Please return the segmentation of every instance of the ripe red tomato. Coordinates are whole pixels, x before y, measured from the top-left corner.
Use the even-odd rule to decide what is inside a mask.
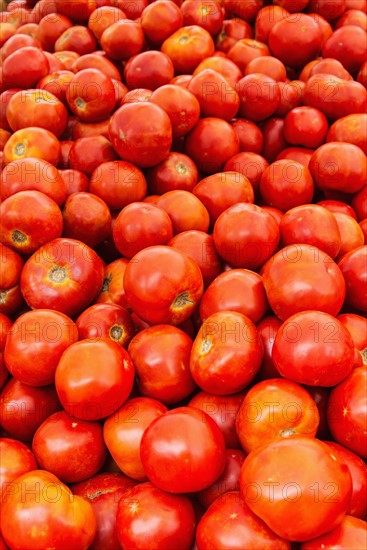
[[[244,76],[237,84],[237,89],[240,99],[240,105],[239,112],[240,116],[253,121],[258,122],[265,120],[274,114],[280,100],[280,93],[277,82],[272,78],[262,73],[257,73]]]
[[[334,315],[338,314],[344,302],[346,285],[341,270],[326,253],[317,248],[310,245],[297,244],[287,246],[273,256],[265,265],[262,271],[264,285],[269,303],[274,312],[283,321],[292,315],[305,310],[316,310]]]
[[[3,152],[3,157],[6,164],[20,159],[24,160],[31,157],[42,160],[54,165],[58,164],[61,152],[60,143],[54,134],[42,128],[34,127],[30,127],[18,130],[9,138],[5,145]]]
[[[99,303],[116,304],[128,310],[128,306],[123,285],[123,280],[125,269],[129,261],[123,258],[119,258],[106,266],[104,272],[104,281],[100,292],[95,299],[93,303]]]
[[[232,550],[236,550],[240,548],[262,548],[282,550],[288,550],[292,547],[289,542],[279,537],[256,515],[251,510],[241,498],[238,492],[234,491],[226,494],[216,499],[201,519],[197,527],[196,542],[198,550],[205,550],[209,548]]]
[[[153,50],[143,52],[132,57],[128,60],[124,68],[124,80],[127,86],[130,90],[138,88],[146,88],[153,91],[162,86],[170,83],[174,75],[174,67],[170,58],[162,52]]]
[[[346,303],[363,312],[367,312],[367,298],[366,281],[367,273],[366,264],[367,246],[361,246],[344,255],[339,261],[338,264],[344,278],[346,286]]]
[[[97,8],[90,14],[88,21],[88,27],[90,31],[94,34],[95,38],[99,41],[104,31],[113,24],[118,21],[127,18],[127,17],[123,10],[113,6],[107,4]]]
[[[179,407],[164,414],[153,421],[143,434],[140,450],[142,463],[147,476],[158,488],[171,493],[187,493],[200,491],[213,484],[223,472],[225,465],[225,445],[222,433],[216,423],[204,412],[192,407]],[[176,434],[172,441],[172,433]]]
[[[52,547],[56,550],[62,550],[66,547],[87,550],[92,543],[96,532],[96,518],[91,504],[79,496],[73,496],[71,490],[65,485],[52,473],[41,470],[26,473],[16,479],[8,492],[3,498],[1,521],[1,530],[5,541],[11,548],[22,547],[33,550],[43,547]]]
[[[279,373],[272,359],[272,351],[275,337],[282,323],[276,315],[270,315],[263,318],[257,325],[258,334],[262,341],[264,352],[263,361],[258,376],[261,379],[266,379],[279,377]]]
[[[26,473],[37,469],[37,463],[34,455],[27,445],[14,439],[6,438],[0,438],[1,465],[0,474],[0,498],[3,503],[3,497],[6,496],[10,489],[12,482],[18,477]]]
[[[76,320],[76,324],[79,333],[80,339],[87,339],[95,341],[105,338],[109,338],[113,341],[119,344],[126,349],[135,332],[135,327],[132,318],[126,309],[117,304],[103,303],[99,303],[91,306],[83,311]]]
[[[341,247],[339,252],[338,259],[347,253],[352,251],[364,245],[365,241],[364,235],[362,230],[358,223],[355,219],[348,215],[344,213],[340,212],[334,212],[333,215],[337,223],[341,237]]]
[[[141,25],[148,42],[154,46],[159,46],[170,36],[176,31],[183,26],[183,14],[177,5],[173,2],[166,2],[163,0],[158,0],[145,7],[141,15]]]
[[[126,18],[115,22],[104,30],[100,39],[100,43],[104,51],[108,56],[110,58],[116,60],[127,60],[132,56],[138,54],[143,50],[144,42],[144,33],[140,24],[136,21]]]
[[[111,233],[111,216],[110,211],[106,203],[99,197],[88,192],[76,192],[69,196],[63,208],[63,236],[68,238],[77,239],[94,248],[109,237]]]
[[[340,547],[351,548],[354,546],[357,548],[363,548],[365,544],[367,527],[367,523],[359,519],[346,515],[338,526],[329,532],[316,538],[302,544],[300,548],[303,550],[321,550],[322,548],[326,548],[331,545],[337,545]]]
[[[193,230],[207,232],[209,228],[210,220],[209,213],[199,198],[190,192],[185,190],[180,190],[176,189],[165,193],[159,197],[156,204],[161,209],[167,213],[172,223],[173,234],[176,235],[186,231]]]
[[[240,69],[234,62],[229,59],[225,57],[219,57],[218,55],[214,55],[203,60],[197,67],[193,73],[193,76],[197,75],[201,72],[207,69],[210,69],[215,71],[223,76],[230,86],[234,89],[239,80],[243,77]]]
[[[360,147],[365,154],[367,154],[367,114],[359,113],[361,114],[353,114],[337,119],[330,127],[326,139],[327,142],[333,142],[338,141],[351,143]]]
[[[348,467],[339,459],[334,454],[327,444],[312,438],[298,435],[288,438],[279,438],[251,452],[245,460],[241,472],[240,482],[242,498],[252,511],[264,521],[278,536],[294,541],[305,541],[330,531],[342,521],[348,507],[352,491],[352,481]],[[304,468],[305,460],[314,467]],[[316,513],[311,516],[310,508]]]
[[[65,70],[58,70],[51,73],[39,80],[36,87],[49,93],[56,97],[56,98],[66,106],[67,106],[66,93],[69,84],[75,73]]]
[[[244,152],[236,154],[227,161],[224,167],[224,171],[234,171],[239,173],[246,177],[250,182],[253,188],[254,193],[257,194],[261,177],[264,171],[269,165],[268,161],[262,156],[256,153],[250,152]]]
[[[2,70],[2,76],[5,89],[16,88],[28,89],[34,87],[39,80],[48,74],[49,70],[49,63],[44,53],[36,47],[32,46],[25,46],[15,50],[14,52],[7,56],[3,63]]]
[[[238,66],[244,74],[247,64],[256,58],[264,56],[269,56],[270,52],[268,46],[264,43],[258,41],[251,38],[242,38],[235,42],[233,46],[229,50],[227,53],[228,57]]]
[[[328,122],[324,114],[320,111],[312,107],[304,106],[293,108],[286,116],[284,126],[284,137],[289,144],[297,145],[315,149],[324,143],[328,130]]]
[[[160,324],[165,323],[178,325],[191,316],[203,294],[203,281],[200,269],[196,262],[186,254],[172,247],[164,246],[152,246],[137,253],[127,266],[124,277],[124,288],[129,305],[137,315],[150,324]]]
[[[207,57],[213,55],[215,48],[213,40],[209,32],[200,26],[196,25],[190,25],[178,29],[165,40],[161,46],[161,51],[169,56],[173,63],[176,74],[192,73],[199,63]]]
[[[49,52],[53,52],[56,41],[62,33],[73,25],[72,21],[64,15],[57,13],[49,13],[40,20],[38,24],[37,35],[37,39],[40,43],[43,49]]]
[[[322,55],[326,58],[331,57],[341,62],[347,71],[352,74],[356,74],[366,60],[367,56],[366,34],[365,30],[354,24],[348,24],[339,28],[335,29],[331,36],[322,44]]]
[[[143,483],[131,489],[124,494],[119,502],[118,507],[116,521],[118,539],[121,546],[127,548],[133,547],[137,550],[144,550],[153,545],[163,550],[170,550],[174,548],[178,550],[188,550],[192,545],[195,533],[195,515],[193,506],[189,498],[183,495],[173,495],[163,491],[156,487],[151,483]]]
[[[319,423],[319,413],[315,402],[305,389],[287,379],[273,378],[255,384],[246,394],[236,417],[236,430],[243,448],[246,452],[250,452],[280,437],[287,438],[296,435],[303,435],[309,437],[315,437]]]
[[[86,27],[79,25],[81,26],[74,26],[68,29],[61,34],[56,41],[54,46],[55,52],[71,51],[76,53],[79,55],[83,55],[91,53],[97,49],[97,43],[93,34]]]
[[[260,368],[263,356],[263,347],[255,326],[250,319],[243,314],[231,311],[220,311],[209,316],[202,325],[194,341],[191,353],[190,364],[191,373],[198,386],[207,392],[217,395],[228,395],[243,390],[253,379]]]
[[[198,171],[195,164],[187,155],[176,152],[170,152],[164,160],[154,167],[146,170],[146,175],[150,193],[153,194],[162,195],[166,192],[181,189],[187,191],[192,191],[198,180]]]
[[[93,68],[88,68],[79,71],[70,82],[66,92],[66,97],[69,107],[76,116],[81,120],[87,122],[97,122],[105,119],[111,114],[116,102],[114,86],[110,77],[100,71]]]
[[[351,313],[345,313],[343,314],[339,314],[337,318],[347,329],[350,333],[353,339],[355,347],[361,352],[363,356],[365,355],[367,346],[367,318]]]

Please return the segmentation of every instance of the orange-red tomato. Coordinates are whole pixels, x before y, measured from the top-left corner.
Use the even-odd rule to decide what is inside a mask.
[[[17,130],[9,139],[5,145],[3,153],[4,155],[4,161],[6,164],[16,160],[25,159],[29,157],[40,159],[56,166],[59,161],[61,150],[60,143],[54,134],[45,129],[37,127],[29,127],[23,129]]]
[[[191,25],[180,28],[168,37],[163,43],[161,47],[161,51],[170,57],[174,66],[176,74],[192,73],[199,63],[207,57],[213,55],[215,47],[213,40],[209,32],[200,26],[196,25]]]
[[[0,472],[0,494],[1,502],[3,502],[3,498],[10,489],[12,482],[18,477],[25,473],[37,469],[37,463],[34,455],[27,445],[15,439],[5,438],[0,438],[1,465]]]

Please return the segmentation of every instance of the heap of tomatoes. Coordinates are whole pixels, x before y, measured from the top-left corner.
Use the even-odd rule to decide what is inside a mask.
[[[0,550],[270,550],[365,549],[367,545],[367,48],[367,0],[11,0],[0,16],[1,93],[0,98]]]

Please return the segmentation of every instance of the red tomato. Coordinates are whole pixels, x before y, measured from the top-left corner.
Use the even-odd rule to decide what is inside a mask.
[[[148,167],[156,165],[167,157],[172,143],[172,127],[169,117],[163,109],[152,103],[143,102],[123,105],[111,118],[109,134],[112,144],[120,156],[126,160],[135,164],[140,167]],[[145,135],[144,140],[140,139]]]
[[[319,550],[333,546],[344,548],[364,548],[367,534],[367,523],[359,519],[346,515],[339,525],[329,532],[301,545],[301,550]]]
[[[330,126],[326,139],[327,142],[333,142],[338,141],[351,143],[360,147],[365,154],[367,154],[367,114],[359,113],[361,114],[352,114],[341,118],[336,121]]]
[[[85,26],[73,26],[62,33],[56,41],[54,46],[55,52],[70,51],[77,53],[79,55],[84,55],[92,52],[96,50],[97,44],[93,34]]]
[[[346,303],[363,312],[367,312],[367,302],[366,279],[367,275],[366,262],[367,246],[360,246],[360,247],[351,251],[346,254],[339,260],[338,265],[343,275],[346,285]]]
[[[128,350],[136,371],[138,390],[141,395],[155,399],[167,405],[177,403],[188,397],[196,388],[190,372],[190,356],[192,345],[192,340],[188,335],[178,328],[167,325],[157,325],[145,329],[138,333],[130,342]]]
[[[255,193],[257,193],[261,177],[265,169],[269,164],[265,158],[258,154],[250,152],[242,152],[244,153],[239,153],[230,158],[226,163],[224,167],[224,171],[235,171],[241,173],[243,176],[247,177],[251,184]]]
[[[75,240],[62,238],[51,241],[40,248],[28,259],[23,269],[21,279],[21,288],[25,299],[31,308],[41,308],[46,307],[71,315],[76,315],[89,304],[101,289],[103,282],[103,262],[95,252],[85,244]]]
[[[286,68],[282,62],[274,57],[270,56],[263,56],[252,59],[247,65],[244,72],[245,76],[256,73],[261,73],[266,75],[278,82],[286,80],[287,77]]]
[[[147,481],[147,477],[140,458],[140,445],[143,434],[148,427],[154,420],[167,412],[166,406],[156,400],[145,397],[137,397],[129,400],[117,411],[106,420],[104,426],[104,439],[108,449],[118,466],[126,475],[135,480],[140,481]]]
[[[38,309],[34,311],[28,311],[16,319],[7,338],[4,354],[5,363],[11,374],[19,381],[32,386],[45,386],[53,382],[57,364],[63,353],[69,346],[78,340],[78,332],[76,326],[72,320],[61,312]]]
[[[100,39],[100,43],[109,58],[117,60],[126,60],[142,51],[144,43],[144,34],[140,23],[127,18],[115,22],[104,30]]]
[[[106,456],[106,448],[103,440],[102,429],[98,423],[88,422],[71,417],[64,411],[60,411],[50,416],[40,425],[33,438],[32,449],[39,465],[43,469],[53,474],[66,483],[78,482],[88,478],[97,473],[104,463]]]
[[[262,364],[258,376],[261,379],[266,379],[279,377],[279,373],[274,364],[272,357],[272,351],[275,337],[282,323],[274,314],[263,318],[257,325],[258,333],[263,345],[264,353]]]
[[[124,277],[124,287],[129,305],[139,317],[151,324],[162,324],[167,323],[177,325],[189,318],[195,309],[203,293],[203,282],[201,272],[196,262],[184,253],[171,247],[165,246],[152,246],[137,253],[128,264]]]
[[[84,0],[71,0],[70,2],[66,3],[61,0],[54,0],[54,2],[57,12],[62,14],[70,18],[74,22],[86,22],[92,12],[95,8],[97,3],[96,1]]]
[[[271,6],[266,6],[260,9],[257,15],[255,22],[255,29],[256,39],[263,42],[268,43],[268,40],[270,32],[275,23],[284,19],[289,15],[288,11],[280,6],[276,5],[269,5]]]
[[[176,152],[170,152],[166,158],[160,163],[154,167],[147,170],[146,175],[149,186],[150,193],[161,195],[169,191],[180,189],[187,191],[192,191],[198,180],[198,171],[193,161],[186,155]]]
[[[197,75],[201,72],[207,69],[210,69],[215,71],[223,76],[230,86],[234,89],[238,81],[242,78],[242,74],[238,66],[234,62],[229,59],[225,57],[221,57],[214,55],[203,60],[197,67],[193,73],[193,76]]]
[[[25,89],[34,87],[39,80],[48,74],[49,70],[49,64],[45,54],[36,47],[30,46],[21,47],[6,57],[3,63],[2,70],[2,77],[6,89],[19,87]]]
[[[220,311],[235,311],[249,317],[253,323],[257,323],[264,315],[268,308],[267,300],[261,276],[253,271],[242,269],[234,269],[221,273],[211,284],[204,293],[200,305],[200,317],[204,321],[211,315]]]
[[[218,35],[216,39],[216,50],[227,54],[231,48],[238,40],[246,38],[253,38],[253,30],[251,25],[246,21],[237,17],[226,19],[223,22],[222,30]]]
[[[199,198],[190,192],[183,190],[175,190],[164,193],[157,201],[157,206],[167,213],[172,223],[173,232],[174,236],[185,231],[193,230],[207,232],[209,227],[210,221],[209,213]]]
[[[264,140],[262,154],[268,162],[274,162],[277,156],[288,144],[284,138],[284,120],[281,118],[271,117],[262,124],[263,142]]]
[[[140,450],[143,466],[150,481],[160,489],[172,493],[187,493],[200,491],[213,484],[224,471],[225,463],[225,447],[223,435],[215,422],[207,414],[192,407],[179,407],[162,415],[153,421],[143,434]],[[172,441],[172,433],[176,434]]]
[[[272,378],[255,384],[246,394],[236,417],[236,430],[243,448],[246,452],[250,452],[280,437],[287,438],[296,435],[303,435],[309,437],[315,437],[319,423],[319,413],[315,402],[305,389],[289,380],[278,378]]]
[[[5,541],[11,548],[23,547],[29,550],[36,550],[41,547],[51,547],[57,550],[62,550],[66,547],[87,550],[91,545],[96,532],[96,518],[91,504],[80,497],[72,495],[71,490],[65,485],[52,473],[42,470],[27,472],[13,482],[12,488],[4,498],[2,506],[1,529]],[[27,493],[27,499],[23,495]],[[48,528],[44,530],[46,524]]]
[[[277,535],[293,541],[305,541],[330,531],[342,521],[348,507],[352,491],[352,482],[350,473],[346,465],[336,457],[327,444],[312,438],[298,435],[290,438],[279,438],[251,452],[245,460],[241,472],[240,482],[242,498],[252,511],[264,521]],[[305,461],[315,467],[304,468]],[[311,508],[314,512],[311,516],[309,512]]]
[[[87,176],[83,173],[77,170],[69,169],[64,170],[60,170],[60,174],[63,181],[65,185],[67,194],[68,197],[74,193],[79,193],[88,191],[89,183]]]
[[[110,77],[96,69],[92,68],[88,68],[79,71],[70,82],[66,92],[66,97],[69,107],[76,116],[81,120],[87,122],[97,122],[105,119],[111,114],[116,102],[114,86]]]
[[[164,53],[157,51],[145,51],[130,58],[127,62],[124,68],[124,79],[129,89],[143,88],[147,88],[151,90],[155,90],[164,85],[169,84],[174,76],[174,67],[170,58]]]
[[[156,487],[151,483],[143,483],[131,489],[124,494],[119,502],[116,521],[118,539],[122,548],[129,548],[133,547],[137,550],[146,550],[149,546],[158,548],[162,550],[188,550],[192,545],[195,533],[195,516],[193,506],[189,498],[183,495],[173,495],[163,491]]]
[[[56,40],[61,36],[61,34],[69,28],[73,26],[72,22],[69,18],[64,15],[57,13],[49,13],[43,17],[40,21],[38,25],[37,38],[41,44],[42,48],[46,51],[53,52]]]
[[[134,366],[126,350],[110,339],[102,338],[97,341],[93,340],[83,340],[72,345],[62,356],[57,366],[55,377],[56,389],[62,404],[69,414],[83,420],[95,420],[104,418],[113,413],[128,399],[134,382]],[[109,367],[106,372],[106,363]]]
[[[27,159],[31,157],[45,161],[56,166],[60,159],[60,143],[54,134],[42,128],[32,127],[17,130],[9,139],[5,145],[3,153],[4,162],[7,164],[13,161]]]
[[[310,203],[312,201],[314,190],[314,185],[310,170],[305,166],[295,161],[285,160],[278,160],[269,165],[264,171],[261,177],[260,184],[260,190],[261,196],[266,205],[275,207],[284,212],[299,205]]]
[[[76,321],[76,325],[81,339],[87,339],[97,341],[101,339],[108,338],[119,344],[126,349],[135,332],[135,327],[130,315],[124,308],[116,304],[106,304],[100,303],[91,306],[83,311]]]
[[[70,82],[74,75],[71,71],[63,70],[59,70],[49,74],[43,78],[38,81],[37,85],[37,89],[45,90],[54,96],[66,106],[67,104],[66,96],[66,92]]]
[[[0,395],[0,424],[3,430],[11,437],[28,442],[32,441],[34,434],[43,421],[61,408],[54,386],[34,387],[11,378],[4,387]]]
[[[88,550],[103,550],[107,548],[110,550],[120,550],[116,529],[116,516],[118,503],[125,493],[135,485],[134,481],[119,473],[100,473],[85,481],[73,485],[72,488],[73,495],[81,496],[90,503],[95,513],[97,522],[97,532],[92,544]]]
[[[333,213],[337,213],[339,212],[347,215],[353,218],[353,219],[357,219],[354,211],[352,207],[344,202],[335,200],[325,200],[317,203],[318,205],[322,206],[328,210]]]
[[[261,267],[273,254],[277,248],[280,236],[278,224],[273,216],[256,205],[245,203],[239,203],[228,208],[219,217],[215,223],[213,235],[216,248],[219,255],[233,267],[245,268],[255,270]]]
[[[235,131],[239,139],[240,143],[240,152],[245,152],[247,151],[260,154],[262,150],[263,146],[263,136],[261,131],[259,127],[253,122],[245,119],[240,118],[230,122]]]
[[[176,138],[185,135],[195,126],[199,119],[200,113],[200,105],[194,94],[183,88],[174,84],[167,84],[154,91],[148,101],[154,103],[163,109],[169,117],[172,125],[172,135]]]
[[[324,143],[328,130],[328,122],[324,114],[317,109],[311,107],[303,106],[292,109],[286,116],[284,126],[284,136],[287,142],[290,144],[302,146],[310,148],[316,148],[320,146]]]
[[[224,18],[224,11],[220,4],[214,0],[207,2],[204,0],[192,0],[189,2],[184,2],[181,9],[183,16],[183,26],[194,25],[199,25],[206,30],[212,35],[216,35],[221,31]]]
[[[355,347],[360,350],[363,356],[365,355],[367,346],[367,318],[351,313],[346,313],[338,315],[337,319],[347,328],[351,335],[353,339]]]
[[[302,105],[303,101],[303,93],[305,86],[304,82],[298,80],[294,80],[289,82],[278,82],[278,87],[280,94],[280,100],[276,109],[274,113],[275,116],[284,117],[293,109],[298,107]]]
[[[240,99],[240,104],[239,115],[256,122],[262,121],[273,115],[280,101],[280,93],[277,82],[266,74],[256,73],[245,76],[238,82],[237,89]]]
[[[335,258],[340,253],[342,240],[342,234],[334,214],[322,206],[305,204],[294,208],[285,213],[280,222],[280,233],[283,246],[300,243],[305,244],[309,244],[318,248],[329,255],[330,257]]]
[[[33,453],[25,444],[14,439],[6,438],[0,438],[1,465],[0,472],[0,497],[3,504],[3,499],[11,489],[12,482],[18,477],[26,473],[37,469],[37,463]]]
[[[170,57],[174,66],[176,74],[192,73],[201,61],[208,57],[213,55],[215,48],[213,40],[209,32],[200,26],[196,25],[191,25],[180,28],[168,37],[163,43],[161,47],[161,51]]]
[[[341,271],[329,256],[319,249],[310,245],[295,244],[285,247],[275,255],[264,267],[262,271],[263,280],[269,303],[274,312],[280,319],[284,320],[296,313],[311,309],[325,312],[334,315],[338,314],[344,302],[346,285]]]
[[[127,309],[128,306],[123,285],[123,279],[125,270],[129,260],[119,258],[106,266],[104,272],[104,281],[100,292],[96,298],[94,303],[100,303],[117,304]]]
[[[272,355],[274,363],[282,376],[299,383],[314,386],[334,386],[347,377],[354,366],[354,343],[348,330],[336,319],[327,313],[316,311],[303,311],[288,318],[279,329],[275,339]]]
[[[334,30],[333,34],[322,44],[322,54],[325,58],[330,57],[336,59],[342,63],[346,70],[353,74],[353,73],[357,73],[361,66],[367,59],[367,38],[365,30],[353,24],[350,24]]]
[[[331,391],[327,413],[328,423],[330,431],[336,441],[348,449],[354,452],[363,458],[367,458],[367,439],[365,430],[367,403],[365,388],[366,384],[367,371],[366,366],[362,366],[353,369],[349,376]]]
[[[358,221],[362,221],[366,216],[367,218],[367,185],[365,185],[353,198],[351,202],[351,206],[352,206],[356,214],[357,218]]]
[[[39,247],[53,239],[60,237],[63,229],[63,219],[61,211],[56,202],[46,195],[37,191],[23,191],[11,196],[1,203],[0,208],[0,241],[5,244],[21,253],[30,254],[36,251]]]
[[[198,550],[206,550],[209,548],[221,550],[236,550],[240,548],[266,548],[270,550],[288,550],[292,547],[289,542],[279,537],[256,515],[251,510],[241,498],[239,493],[234,491],[217,498],[204,515],[198,524],[196,538],[196,543]]]
[[[340,212],[336,212],[332,214],[335,217],[339,230],[341,237],[341,246],[338,258],[340,258],[345,254],[358,248],[364,245],[365,241],[364,235],[362,230],[358,223],[355,219],[348,215]]]
[[[194,341],[191,353],[190,364],[191,373],[198,386],[205,391],[217,395],[228,395],[243,390],[253,379],[260,368],[263,356],[263,347],[255,326],[249,318],[240,313],[228,311],[211,314],[203,323]]]
[[[101,135],[97,136],[83,137],[72,143],[69,154],[69,160],[70,168],[79,170],[85,173],[89,177],[91,177],[93,173],[101,164],[114,161],[118,159],[118,156],[110,141]]]
[[[264,56],[269,56],[270,52],[268,46],[264,43],[258,41],[251,38],[245,38],[237,40],[227,53],[227,55],[240,69],[242,73],[244,73],[247,65],[250,61],[256,58]]]
[[[126,14],[120,9],[113,6],[109,6],[106,2],[106,5],[99,7],[92,12],[88,20],[88,27],[90,31],[94,34],[95,38],[99,41],[104,31],[113,24],[118,21],[127,18]]]
[[[141,25],[145,35],[150,44],[155,46],[159,46],[170,36],[176,31],[183,26],[183,14],[177,5],[173,2],[168,3],[163,0],[157,0],[144,9],[141,15]]]

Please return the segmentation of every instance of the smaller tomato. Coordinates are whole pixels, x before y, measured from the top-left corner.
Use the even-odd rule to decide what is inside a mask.
[[[64,31],[73,26],[72,22],[69,18],[64,15],[56,13],[48,13],[39,21],[38,27],[37,38],[41,44],[43,50],[50,52],[54,51],[55,42]]]
[[[237,40],[227,53],[228,58],[232,60],[240,69],[243,74],[244,74],[247,64],[252,60],[259,57],[265,56],[269,56],[270,52],[268,46],[264,43],[254,39],[250,38],[245,38]]]
[[[111,216],[110,211],[106,203],[99,197],[88,192],[77,192],[69,196],[63,208],[63,236],[68,238],[77,239],[93,248],[109,237],[111,232]]]
[[[125,308],[115,304],[104,304],[100,303],[91,306],[82,312],[76,320],[76,324],[79,333],[80,339],[87,339],[95,341],[99,341],[100,339],[109,338],[113,341],[119,344],[126,349],[135,332],[135,327],[130,315]]]
[[[339,252],[338,259],[347,253],[352,251],[364,245],[365,241],[364,235],[362,230],[358,223],[355,219],[348,215],[340,212],[336,212],[332,214],[335,217],[339,230],[341,237],[341,247]]]
[[[320,111],[312,107],[303,106],[292,109],[286,116],[284,124],[284,136],[289,144],[302,146],[315,149],[324,143],[328,130],[328,122],[324,114]]]
[[[103,50],[105,51],[109,58],[117,60],[126,60],[139,53],[143,50],[144,42],[144,33],[139,22],[126,18],[115,22],[104,30],[100,38],[100,44]]]
[[[124,80],[127,86],[130,90],[138,88],[146,88],[153,91],[162,86],[169,84],[174,76],[174,67],[170,58],[162,52],[153,50],[143,52],[132,57],[128,60],[124,68]]]
[[[161,51],[170,57],[174,66],[176,74],[192,73],[201,61],[208,57],[213,55],[215,48],[213,40],[209,32],[200,26],[196,25],[190,25],[178,29],[165,40],[161,46]]]
[[[198,171],[194,162],[186,155],[176,152],[170,152],[166,158],[160,163],[154,167],[147,170],[146,173],[150,193],[160,195],[162,195],[167,192],[179,189],[187,191],[192,191],[198,180]]]
[[[174,138],[181,137],[185,135],[194,128],[200,117],[200,105],[195,95],[185,88],[184,88],[172,83],[161,87],[154,91],[149,99],[153,103],[162,108],[169,116],[172,126],[172,134]]]
[[[90,31],[90,30],[83,26],[77,25],[78,26],[73,26],[65,30],[57,39],[54,46],[55,52],[70,51],[74,52],[80,55],[91,53],[97,49],[97,43],[94,36]]]
[[[218,35],[216,39],[216,50],[227,54],[231,48],[238,40],[246,38],[253,38],[253,29],[251,25],[246,21],[237,17],[233,17],[224,20],[221,32]]]
[[[330,127],[326,139],[327,142],[333,142],[338,141],[351,143],[360,147],[365,154],[367,154],[367,114],[363,113],[358,114],[354,114],[343,117],[335,121]]]
[[[2,503],[4,498],[11,489],[11,485],[14,480],[25,473],[37,469],[37,463],[34,455],[27,445],[14,439],[6,438],[0,438],[1,465],[0,474],[0,498]]]
[[[96,8],[90,15],[88,22],[88,27],[90,31],[94,34],[95,38],[99,41],[104,31],[113,24],[120,20],[128,18],[127,17],[123,10],[111,5],[103,5]]]
[[[277,82],[273,78],[261,73],[245,75],[238,83],[237,89],[240,99],[240,105],[239,114],[243,117],[256,122],[262,121],[273,115],[280,101],[280,93]]]
[[[261,178],[264,171],[269,165],[268,161],[262,156],[256,153],[250,152],[243,152],[235,155],[227,161],[224,167],[224,171],[234,171],[239,173],[246,177],[250,182],[253,188],[254,193],[257,194]]]
[[[45,55],[38,47],[30,46],[27,46],[18,48],[3,61],[2,72],[2,77],[6,89],[19,87],[23,89],[33,88],[39,80],[48,74],[49,70],[49,64]]]
[[[246,151],[260,154],[262,150],[263,146],[263,137],[262,133],[260,129],[255,123],[251,121],[246,119],[239,118],[231,122],[231,124],[235,131],[239,139],[240,143],[240,152],[246,152]]]
[[[157,0],[157,1],[145,7],[141,15],[141,25],[145,35],[150,44],[155,46],[159,46],[170,36],[176,31],[183,26],[183,15],[179,7],[173,2],[167,3],[162,0]]]
[[[346,303],[361,311],[367,312],[366,272],[367,246],[365,245],[357,248],[347,253],[339,260],[338,265],[343,275],[346,285]]]
[[[209,227],[210,221],[209,213],[199,198],[190,192],[183,190],[174,190],[165,193],[158,198],[157,206],[167,213],[172,223],[173,234],[176,235],[184,231],[188,231],[193,230],[207,232]]]
[[[109,140],[101,135],[98,136],[82,137],[73,142],[69,154],[69,160],[70,168],[84,172],[89,177],[91,177],[96,169],[98,169],[101,164],[114,161],[118,159],[117,153]]]

